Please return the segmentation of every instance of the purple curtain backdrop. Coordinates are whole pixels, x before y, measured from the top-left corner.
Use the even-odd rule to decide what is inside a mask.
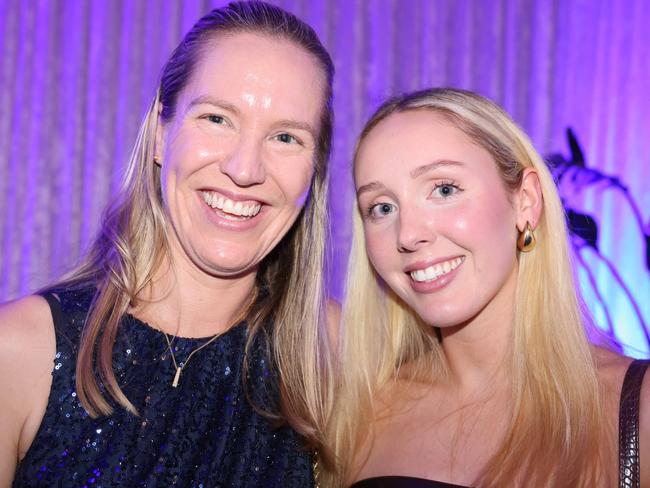
[[[563,195],[574,210],[592,215],[599,224],[598,251],[586,245],[577,250],[578,273],[585,298],[599,325],[624,343],[626,352],[640,357],[649,354],[650,276],[644,260],[645,246],[640,229],[650,222],[650,98],[647,93],[650,80],[650,2],[605,0],[335,0],[278,0],[273,2],[297,14],[315,28],[332,54],[337,68],[335,89],[336,129],[331,174],[332,265],[329,273],[331,294],[340,297],[350,238],[350,209],[354,201],[349,162],[356,137],[367,117],[386,95],[432,86],[455,86],[474,90],[500,103],[526,131],[542,154],[559,153],[570,158],[564,130],[571,125],[582,146],[588,168],[619,178],[622,186],[593,172],[563,182]],[[97,229],[102,209],[118,185],[145,108],[153,96],[160,67],[182,35],[205,11],[226,1],[176,0],[96,1],[71,0],[0,0],[0,301],[31,292],[74,264]]]

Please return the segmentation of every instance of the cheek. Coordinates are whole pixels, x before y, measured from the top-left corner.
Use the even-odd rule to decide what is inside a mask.
[[[300,164],[302,165],[283,164],[281,169],[274,172],[273,178],[284,195],[286,202],[296,209],[301,209],[305,204],[310,195],[311,183],[313,178],[314,172],[310,164]]]
[[[470,212],[464,212],[456,220],[453,226],[466,244],[477,256],[476,266],[480,268],[493,266],[497,263],[502,266],[516,257],[515,243],[516,239],[514,211],[508,201],[497,204],[477,206]]]
[[[365,227],[364,230],[366,251],[371,264],[375,268],[382,278],[386,279],[386,271],[390,268],[391,262],[395,259],[396,251],[395,246],[390,245],[394,242],[389,234],[385,228],[381,233],[375,228],[371,228]]]
[[[218,141],[199,130],[190,126],[181,128],[176,132],[172,133],[167,141],[163,158],[163,172],[176,173],[177,179],[194,172],[212,163],[222,160],[227,156],[231,145],[225,137]]]
[[[305,204],[310,194],[310,189],[311,185],[307,184],[303,186],[303,190],[299,195],[295,203],[296,207],[300,208],[304,207]]]
[[[314,178],[314,172],[310,167],[302,173],[304,175],[300,179],[296,188],[297,197],[295,200],[295,205],[300,208],[304,206],[311,193],[312,182]]]

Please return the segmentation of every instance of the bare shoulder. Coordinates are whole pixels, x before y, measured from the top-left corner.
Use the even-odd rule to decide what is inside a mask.
[[[43,297],[36,295],[32,295],[5,303],[0,305],[0,331],[5,337],[9,336],[18,338],[26,332],[32,333],[37,329],[48,329],[52,324],[51,312],[48,303]]]
[[[597,369],[600,382],[605,391],[606,396],[612,395],[617,401],[620,394],[622,384],[627,370],[633,359],[625,356],[605,348],[593,346],[592,352]]]
[[[47,301],[42,297],[34,295],[0,305],[0,359],[4,371],[12,366],[18,368],[16,363],[28,363],[41,357],[41,353],[46,350],[53,350],[55,346],[55,338],[52,315]]]
[[[46,300],[38,296],[30,296],[0,305],[0,389],[3,393],[0,402],[0,431],[4,433],[0,438],[0,486],[10,484],[17,460],[21,458],[31,443],[41,421],[47,403],[51,382],[51,374],[56,345],[52,316]]]

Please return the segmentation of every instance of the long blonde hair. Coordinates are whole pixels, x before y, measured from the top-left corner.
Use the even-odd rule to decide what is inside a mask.
[[[273,5],[253,1],[236,2],[212,11],[200,19],[179,44],[164,67],[158,92],[144,119],[120,190],[106,210],[100,231],[81,264],[65,276],[55,287],[95,286],[96,292],[82,334],[76,368],[76,387],[81,402],[91,416],[108,415],[113,410],[101,388],[122,407],[137,415],[136,409],[118,385],[112,365],[113,346],[122,318],[130,306],[137,304],[139,294],[152,280],[154,273],[169,254],[166,219],[161,196],[160,169],[154,162],[154,144],[159,115],[164,123],[174,116],[177,97],[186,84],[207,42],[220,36],[240,32],[251,32],[289,40],[309,53],[324,73],[325,85],[310,195],[296,222],[275,249],[262,261],[256,277],[257,299],[246,312],[248,330],[245,363],[250,345],[257,334],[266,333],[270,338],[270,353],[278,369],[281,398],[281,418],[289,422],[314,447],[321,446],[323,427],[331,399],[328,388],[320,386],[330,384],[328,343],[324,322],[323,297],[323,275],[326,235],[327,162],[330,153],[333,118],[331,103],[334,67],[330,57],[311,28],[291,14]]]
[[[513,190],[519,187],[524,169],[533,166],[538,172],[544,203],[543,214],[535,231],[537,246],[532,252],[519,254],[513,333],[509,366],[511,382],[512,419],[502,443],[483,471],[478,486],[494,487],[513,486],[524,480],[528,486],[594,486],[606,479],[608,463],[613,457],[611,432],[606,429],[599,383],[595,364],[587,338],[575,289],[569,256],[564,212],[551,174],[527,137],[503,110],[488,100],[470,92],[454,89],[431,89],[395,98],[382,105],[367,123],[360,137],[357,148],[376,125],[393,113],[410,110],[430,110],[439,113],[491,154],[507,187]],[[327,474],[327,483],[338,487],[349,474],[350,462],[370,433],[367,419],[373,419],[373,397],[390,380],[396,378],[400,366],[409,363],[411,376],[433,382],[447,371],[447,364],[435,328],[422,323],[418,316],[382,283],[368,260],[359,208],[355,205],[353,213],[353,240],[348,272],[341,341],[341,380],[329,438],[339,462],[339,475]]]

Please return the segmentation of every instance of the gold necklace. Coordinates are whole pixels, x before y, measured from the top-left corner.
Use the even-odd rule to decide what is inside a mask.
[[[174,335],[174,338],[171,342],[167,333],[161,330],[165,336],[169,351],[175,368],[175,372],[171,387],[177,387],[179,383],[181,373],[183,368],[186,367],[193,355],[201,350],[217,339],[221,335],[225,332],[225,330],[216,334],[206,342],[190,352],[190,353],[183,364],[179,366],[176,360],[172,347],[173,342],[178,337]],[[236,318],[232,325],[234,325],[242,321],[245,317],[248,309],[255,300],[257,298],[258,292],[257,288],[254,288],[243,308],[240,314]]]
[[[206,342],[197,348],[191,351],[184,363],[179,366],[175,358],[174,353],[172,349],[172,345],[173,339],[171,342],[167,333],[163,331],[167,342],[169,351],[175,368],[175,374],[172,383],[172,387],[177,387],[179,383],[180,377],[182,370],[188,363],[192,356],[199,351],[207,346],[219,337],[223,333],[221,332],[215,335],[210,339]],[[176,338],[174,336],[174,341]]]

